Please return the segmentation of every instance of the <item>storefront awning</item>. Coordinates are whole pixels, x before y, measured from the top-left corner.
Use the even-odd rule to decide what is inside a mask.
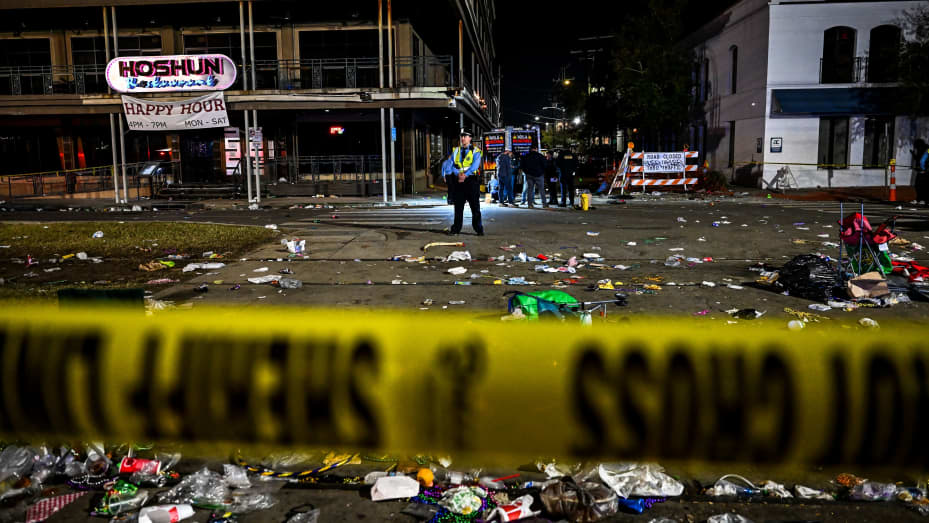
[[[899,95],[899,89],[894,87],[878,87],[876,88],[834,88],[812,89],[776,89],[772,91],[771,117],[810,116],[880,115],[895,114],[895,105]]]

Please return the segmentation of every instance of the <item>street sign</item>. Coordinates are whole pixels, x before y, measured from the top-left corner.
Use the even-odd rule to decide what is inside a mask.
[[[772,137],[770,141],[770,153],[781,153],[783,146],[783,137]]]
[[[683,172],[685,169],[685,152],[667,152],[665,153],[645,153],[643,160],[644,173],[666,173]]]

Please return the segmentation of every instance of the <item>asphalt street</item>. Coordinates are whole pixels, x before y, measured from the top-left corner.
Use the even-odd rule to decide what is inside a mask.
[[[618,202],[597,201],[589,212],[557,208],[539,209],[481,206],[487,236],[477,237],[470,229],[467,209],[463,234],[451,238],[444,233],[452,221],[452,208],[438,200],[421,200],[417,206],[338,206],[308,209],[298,202],[270,200],[270,206],[256,211],[218,207],[189,211],[97,212],[7,212],[5,220],[97,220],[112,221],[155,220],[207,222],[279,227],[279,238],[239,260],[173,287],[152,289],[156,299],[203,304],[232,304],[238,306],[289,305],[323,307],[357,307],[439,311],[458,308],[485,314],[506,313],[505,290],[548,290],[555,284],[583,301],[609,300],[616,291],[629,295],[628,306],[609,313],[701,316],[711,321],[729,320],[726,310],[753,308],[775,318],[790,319],[783,309],[806,310],[811,302],[754,285],[759,273],[747,270],[760,262],[777,268],[799,253],[821,253],[837,259],[839,202],[803,202],[752,197],[707,198],[666,195],[640,197]],[[866,204],[865,213],[875,225],[896,215],[896,233],[917,245],[929,245],[929,210],[905,204]],[[898,319],[919,321],[928,317],[929,303],[907,303],[884,309],[833,310],[822,314],[850,324],[867,315],[878,321]],[[305,287],[285,290],[247,282],[266,266],[270,275],[289,268]],[[562,266],[573,256],[583,265],[576,274],[536,272],[537,265]],[[296,238],[307,240],[307,256],[291,259],[279,240]],[[929,251],[893,246],[893,252],[929,264]],[[436,262],[431,259],[466,249],[471,255],[471,262]],[[513,262],[520,253],[551,258],[548,262]],[[665,266],[666,259],[676,254],[692,259],[676,267]],[[429,242],[464,242],[464,247],[438,246],[422,251]],[[610,280],[615,290],[587,290],[602,280]],[[532,285],[494,285],[521,276]],[[390,261],[400,256],[418,257],[426,255],[424,262]],[[196,294],[192,288],[207,282],[210,292]],[[584,256],[600,256],[599,266],[585,263]],[[845,204],[845,215],[860,209],[857,204]],[[453,267],[465,267],[464,275],[448,274]]]

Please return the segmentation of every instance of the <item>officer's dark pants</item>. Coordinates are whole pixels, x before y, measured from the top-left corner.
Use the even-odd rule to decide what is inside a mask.
[[[572,176],[563,176],[561,182],[561,206],[574,206],[575,191],[574,180]]]
[[[472,218],[472,227],[476,233],[483,233],[483,230],[480,207],[480,181],[477,176],[468,176],[464,183],[453,182],[455,189],[454,222],[450,232],[456,234],[460,233],[462,227],[464,207],[466,202],[470,207]]]

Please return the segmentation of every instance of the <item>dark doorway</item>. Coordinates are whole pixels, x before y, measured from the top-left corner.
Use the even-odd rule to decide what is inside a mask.
[[[223,174],[220,163],[220,152],[221,130],[210,133],[190,133],[181,134],[180,148],[183,173],[185,183],[203,183],[223,181]]]

